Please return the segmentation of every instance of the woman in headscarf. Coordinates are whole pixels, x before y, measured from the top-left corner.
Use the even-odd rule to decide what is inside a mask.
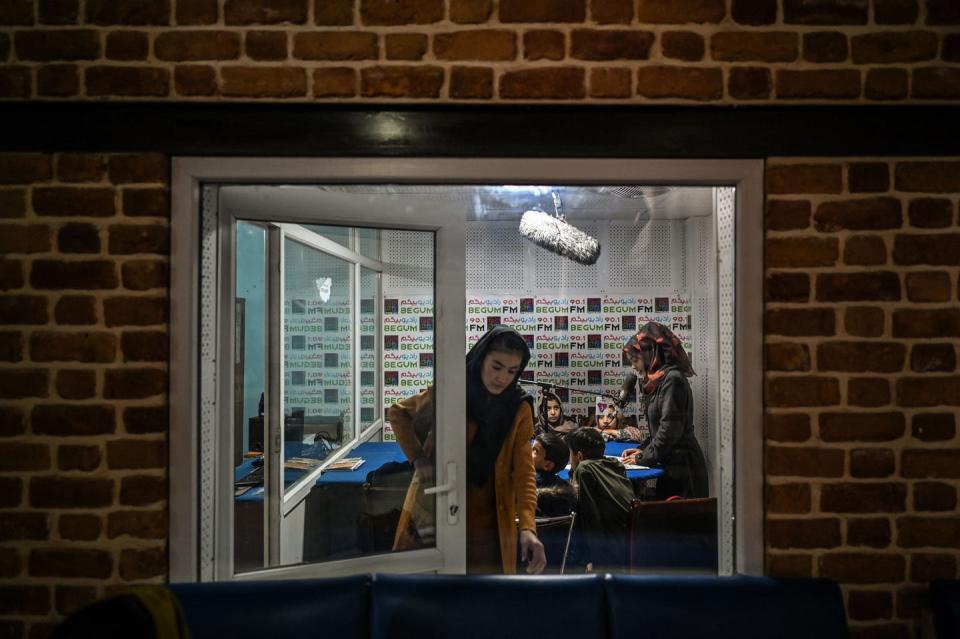
[[[596,428],[600,430],[605,441],[628,442],[640,443],[643,439],[639,428],[625,424],[625,419],[623,415],[615,404],[609,403],[602,412],[598,412],[596,416]]]
[[[577,428],[576,422],[570,419],[564,414],[562,402],[557,394],[547,390],[543,390],[539,410],[539,414],[536,426],[536,434],[551,433],[565,436]]]
[[[676,495],[687,498],[709,496],[705,457],[695,437],[693,423],[693,401],[691,388],[687,378],[695,374],[689,359],[678,338],[664,325],[649,321],[627,342],[623,349],[637,373],[642,376],[641,387],[643,393],[647,422],[650,429],[650,438],[637,449],[628,449],[622,453],[623,462],[649,466],[660,466],[665,474],[658,478],[655,493],[657,499],[665,499]]]
[[[466,512],[468,573],[515,573],[518,541],[517,526],[518,520],[520,553],[530,573],[540,573],[546,565],[543,546],[535,534],[536,487],[531,445],[533,434],[532,399],[517,383],[531,353],[521,335],[511,328],[500,325],[490,330],[467,352],[467,398],[466,414],[467,468]],[[415,470],[398,526],[394,550],[418,548],[433,535],[432,496],[424,496],[423,489],[432,483],[434,460],[434,388],[430,388],[392,406],[387,413],[401,448]]]

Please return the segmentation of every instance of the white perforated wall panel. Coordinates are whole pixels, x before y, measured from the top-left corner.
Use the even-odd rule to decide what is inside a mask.
[[[679,288],[672,260],[676,250],[682,248],[682,241],[674,242],[671,223],[664,221],[648,221],[640,225],[611,223],[609,229],[609,287],[616,289],[634,289],[638,287],[650,287]]]
[[[597,290],[600,286],[598,279],[598,269],[594,266],[585,266],[538,248],[534,251],[535,265],[535,288],[555,290],[562,289],[570,290],[575,289]],[[577,224],[577,228],[589,235],[596,237],[598,230],[597,226],[593,224]],[[509,259],[505,254],[504,259]],[[520,236],[514,231],[514,235]]]
[[[200,431],[199,435],[200,473],[200,581],[210,581],[214,579],[215,539],[214,532],[215,516],[217,416],[216,409],[217,382],[216,339],[218,334],[217,317],[218,296],[217,257],[218,187],[205,186],[202,191],[201,214],[200,315]]]
[[[466,281],[468,290],[498,291],[505,287],[524,288],[524,240],[513,224],[506,225],[497,223],[483,224],[468,224],[466,231]]]
[[[396,294],[431,292],[434,280],[434,234],[420,231],[384,230],[383,248],[384,276],[384,291]]]

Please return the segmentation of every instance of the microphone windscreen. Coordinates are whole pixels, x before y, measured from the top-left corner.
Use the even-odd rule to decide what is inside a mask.
[[[629,393],[633,391],[638,378],[636,374],[630,373],[624,380],[621,387],[621,392],[624,392],[629,395]]]
[[[599,242],[571,225],[551,215],[538,211],[528,211],[523,214],[520,225],[519,230],[522,235],[544,249],[585,265],[595,264],[600,252]]]

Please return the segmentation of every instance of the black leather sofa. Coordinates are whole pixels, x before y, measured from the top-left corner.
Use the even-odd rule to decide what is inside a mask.
[[[955,639],[960,637],[960,580],[937,580],[930,583],[930,596],[932,617],[937,639]]]
[[[332,579],[277,582],[227,582],[203,584],[176,584],[169,586],[179,601],[191,639],[270,639],[319,637],[341,639],[435,638],[478,639],[561,637],[570,639],[660,637],[719,639],[847,639],[847,630],[841,594],[836,584],[825,580],[777,580],[759,577],[664,577],[613,576],[521,577],[397,576],[380,575]]]

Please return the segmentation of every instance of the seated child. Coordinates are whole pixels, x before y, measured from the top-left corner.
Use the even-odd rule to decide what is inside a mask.
[[[537,433],[547,432],[554,433],[565,436],[577,428],[577,424],[563,413],[563,407],[559,396],[554,393],[546,390],[542,392],[542,399],[539,408],[539,413],[537,422],[535,426]]]
[[[592,428],[579,428],[568,436],[567,441],[570,451],[571,479],[577,491],[577,514],[574,534],[576,539],[575,558],[577,563],[598,570],[623,569],[627,564],[627,534],[631,504],[634,498],[634,491],[623,466],[618,460],[604,457],[605,442],[599,430]]]
[[[532,448],[534,466],[536,470],[537,502],[536,515],[542,517],[552,517],[568,515],[573,511],[576,503],[576,494],[569,482],[558,476],[557,473],[564,468],[569,459],[569,450],[565,442],[559,435],[551,433],[542,433],[536,436]]]
[[[634,442],[639,443],[642,439],[642,432],[635,426],[626,425],[624,417],[615,404],[606,404],[605,410],[597,412],[597,429],[601,431],[605,441],[630,442]]]

